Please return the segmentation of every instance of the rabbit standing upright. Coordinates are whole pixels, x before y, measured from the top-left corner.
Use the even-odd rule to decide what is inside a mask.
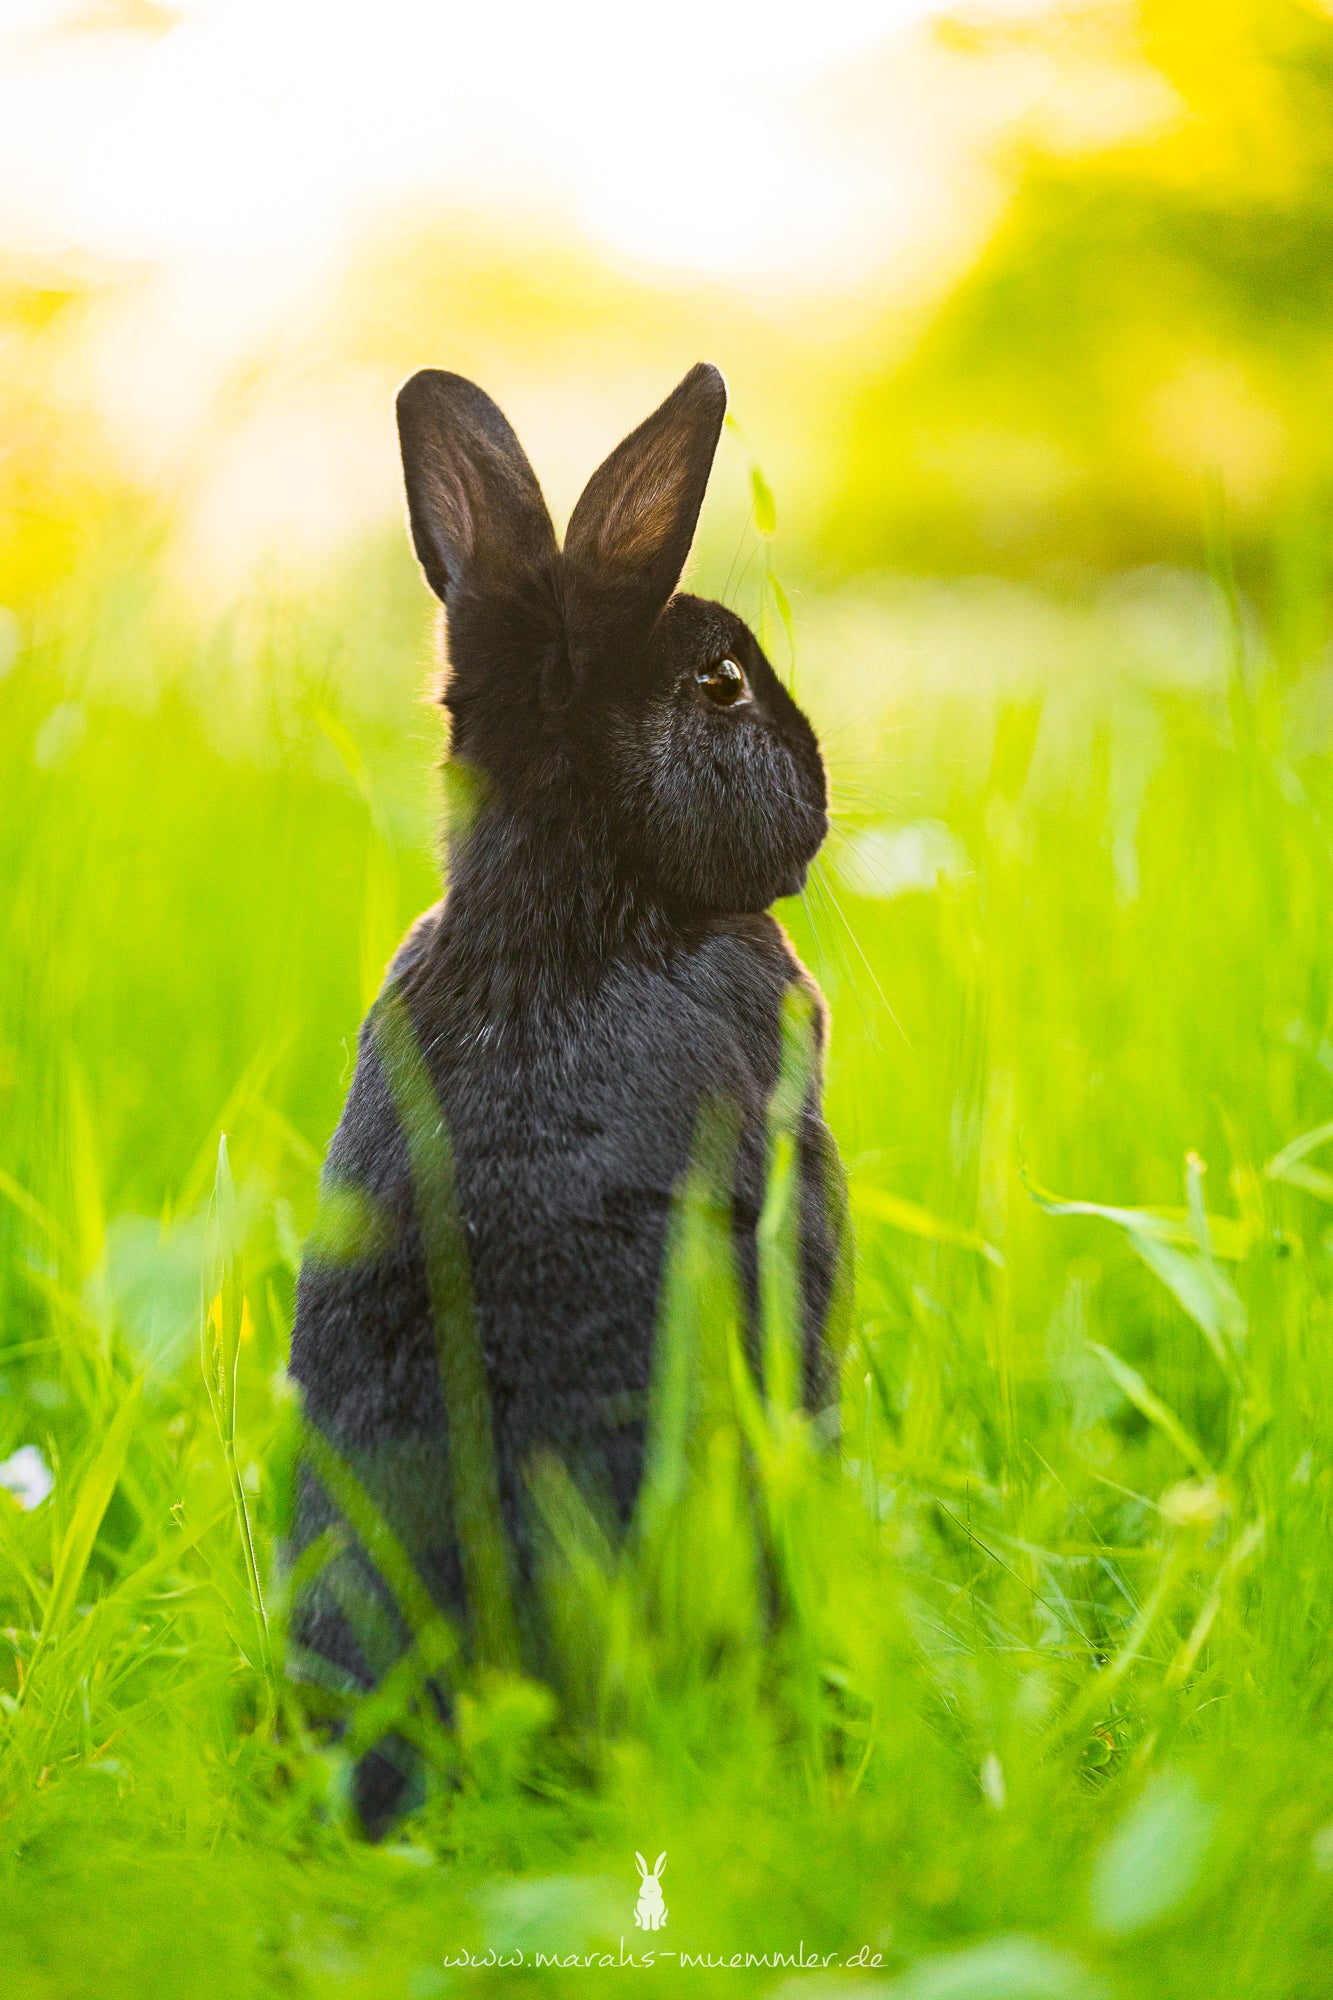
[[[754,1303],[767,1107],[778,1076],[783,997],[794,984],[809,991],[822,1042],[819,996],[766,907],[799,890],[826,831],[826,781],[815,735],[743,622],[724,605],[677,593],[719,438],[727,394],[719,372],[700,363],[596,471],[575,507],[561,550],[530,463],[500,409],[471,381],[431,369],[400,391],[398,413],[412,539],[427,580],[446,608],[451,755],[474,775],[472,813],[450,840],[448,896],[412,929],[390,968],[444,1117],[483,1366],[498,1497],[521,1597],[532,1549],[524,1476],[536,1453],[553,1452],[623,1520],[640,1483],[647,1391],[670,1205],[707,1103],[728,1105],[737,1131],[732,1212],[742,1295]],[[291,1363],[310,1423],[352,1469],[442,1607],[465,1628],[468,1614],[450,1471],[451,1414],[441,1382],[408,1145],[373,1034],[371,1010],[342,1120],[329,1148],[324,1188],[357,1188],[379,1218],[374,1244],[352,1261],[308,1256],[300,1278]],[[296,1670],[364,1687],[379,1679],[404,1635],[371,1645],[354,1606],[378,1598],[381,1633],[395,1614],[353,1537],[295,1608]],[[806,1398],[826,1393],[823,1332],[835,1283],[840,1228],[832,1141],[822,1121],[816,1074],[799,1125]],[[393,1815],[403,1784],[388,1753],[363,1760],[357,1799],[372,1832]],[[299,1487],[295,1549],[337,1521],[335,1502],[307,1465]]]

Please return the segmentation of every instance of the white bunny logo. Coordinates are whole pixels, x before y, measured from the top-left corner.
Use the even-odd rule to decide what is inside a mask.
[[[655,1931],[663,1927],[667,1919],[667,1912],[659,1879],[666,1857],[665,1851],[659,1855],[650,1873],[642,1853],[635,1853],[641,1879],[641,1887],[635,1911],[635,1922],[637,1927]]]

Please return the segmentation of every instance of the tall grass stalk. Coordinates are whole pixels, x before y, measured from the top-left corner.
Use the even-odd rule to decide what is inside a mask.
[[[216,1174],[208,1218],[207,1262],[200,1325],[200,1364],[209,1404],[223,1454],[254,1617],[258,1657],[271,1686],[276,1693],[276,1671],[271,1648],[269,1622],[251,1518],[236,1452],[237,1378],[242,1342],[248,1330],[248,1310],[243,1288],[242,1261],[235,1195],[225,1133],[219,1139]]]

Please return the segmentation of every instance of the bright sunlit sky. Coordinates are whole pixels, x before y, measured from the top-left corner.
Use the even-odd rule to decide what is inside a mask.
[[[434,194],[466,205],[548,203],[570,214],[593,239],[636,259],[722,275],[742,269],[788,270],[855,257],[865,222],[853,163],[838,156],[837,131],[798,115],[820,79],[938,8],[934,0],[684,0],[649,7],[620,0],[445,0],[180,0],[170,9],[139,0],[5,0],[0,7],[0,228],[8,242],[41,249],[67,242],[130,259],[274,250],[307,256],[358,213],[404,195]],[[898,199],[911,205],[911,144],[907,145]]]
[[[923,31],[937,0],[379,0],[0,0],[0,256],[90,259],[147,273],[121,332],[114,394],[139,442],[161,422],[183,436],[228,361],[269,341],[347,251],[399,212],[445,207],[571,227],[604,256],[650,276],[698,278],[771,293],[826,291],[937,248],[959,209],[958,168],[1012,103],[969,101],[923,62]],[[1013,11],[1013,0],[972,0],[969,12]]]

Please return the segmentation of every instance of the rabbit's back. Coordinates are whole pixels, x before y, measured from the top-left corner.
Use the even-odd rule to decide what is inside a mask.
[[[658,966],[619,962],[559,1033],[549,1021],[529,1021],[528,1032],[469,1038],[455,1031],[458,1002],[447,953],[432,953],[439,918],[433,911],[410,934],[390,971],[409,992],[412,1017],[444,1114],[478,1333],[485,1362],[505,1515],[512,1534],[525,1544],[522,1468],[536,1450],[551,1449],[601,1487],[622,1516],[632,1503],[641,1468],[643,1420],[671,1200],[689,1158],[705,1101],[724,1102],[739,1125],[734,1193],[741,1272],[753,1289],[753,1230],[762,1196],[765,1110],[778,1073],[782,995],[801,970],[771,918],[715,919]],[[291,1361],[312,1418],[339,1445],[388,1466],[432,1436],[444,1447],[445,1416],[408,1153],[376,1048],[364,1029],[355,1078],[328,1156],[327,1178],[365,1191],[377,1223],[376,1247],[343,1267],[308,1262],[301,1279]],[[831,1279],[832,1234],[813,1230],[809,1319],[816,1336]],[[447,1476],[426,1481],[447,1535]],[[397,1475],[371,1479],[400,1513]],[[822,1129],[812,1108],[807,1151],[819,1152]]]

